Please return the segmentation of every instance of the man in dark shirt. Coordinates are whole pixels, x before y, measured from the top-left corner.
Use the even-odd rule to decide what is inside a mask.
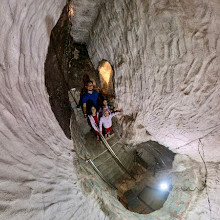
[[[83,108],[84,117],[86,118],[87,116],[87,112],[92,105],[95,105],[93,106],[97,107],[97,102],[99,94],[96,90],[93,89],[93,83],[92,81],[88,81],[87,84],[87,91],[83,96],[82,98]]]

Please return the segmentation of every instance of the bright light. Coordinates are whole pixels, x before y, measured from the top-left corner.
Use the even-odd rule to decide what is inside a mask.
[[[99,73],[101,84],[102,92],[105,94],[109,94],[109,95],[113,93],[113,86],[112,82],[113,70],[109,62],[105,61],[103,61],[99,66],[98,71],[99,69]]]
[[[74,14],[73,6],[70,4],[69,7],[69,12],[68,15],[70,19]]]
[[[164,191],[168,191],[169,189],[169,185],[167,183],[163,182],[160,184],[160,189]]]
[[[110,64],[108,63],[110,62],[104,62],[99,68],[99,72],[102,77],[103,77],[104,81],[108,84],[110,79],[110,77],[112,73],[112,68]]]

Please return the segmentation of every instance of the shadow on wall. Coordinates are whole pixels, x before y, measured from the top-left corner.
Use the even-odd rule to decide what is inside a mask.
[[[70,131],[69,126],[70,122],[71,110],[69,105],[68,94],[69,89],[64,76],[65,76],[64,72],[67,68],[68,55],[66,55],[65,47],[66,48],[65,44],[68,37],[69,39],[68,27],[67,6],[65,6],[62,12],[61,16],[56,25],[53,29],[51,33],[50,39],[50,43],[48,48],[48,52],[45,63],[45,82],[49,96],[49,100],[51,105],[52,110],[59,124],[67,137],[70,138]],[[47,23],[48,25],[52,25],[50,18],[48,18]]]
[[[50,36],[50,41],[48,49],[48,52],[45,63],[45,82],[48,94],[49,94],[49,99],[52,110],[60,126],[64,132],[66,136],[70,139],[71,138],[70,129],[70,125],[71,109],[69,101],[68,92],[71,88],[75,88],[80,91],[84,86],[86,80],[91,79],[99,86],[99,78],[97,72],[94,68],[90,60],[86,47],[86,45],[75,43],[70,35],[71,25],[68,16],[68,10],[67,6],[65,6],[59,19],[56,25],[53,29]],[[53,25],[53,21],[50,17],[46,17],[46,25]]]

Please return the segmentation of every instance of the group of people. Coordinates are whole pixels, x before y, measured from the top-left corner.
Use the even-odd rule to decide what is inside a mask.
[[[92,81],[88,81],[86,86],[87,90],[83,96],[82,97],[82,104],[84,116],[86,118],[88,118],[91,125],[94,133],[96,134],[97,140],[99,140],[99,134],[104,133],[104,134],[106,138],[110,138],[113,134],[112,121],[112,117],[113,117],[123,111],[121,110],[113,112],[108,104],[108,103],[107,99],[100,98],[99,93],[95,90],[94,89],[93,83]]]

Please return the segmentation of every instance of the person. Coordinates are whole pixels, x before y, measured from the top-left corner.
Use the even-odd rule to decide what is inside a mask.
[[[83,95],[87,92],[87,82],[90,81],[90,78],[88,74],[84,74],[83,77],[82,81],[83,79],[83,85],[84,85],[82,89],[81,88],[80,96],[79,105],[78,106],[83,108],[82,105],[83,107],[82,100]]]
[[[109,105],[108,106],[108,102],[107,99],[104,99],[102,103],[102,107],[100,108],[99,113],[100,117],[103,116],[103,111],[108,110],[111,112],[112,112]]]
[[[95,106],[92,106],[90,110],[90,113],[88,115],[89,120],[93,129],[93,131],[96,135],[97,136],[97,140],[99,140],[99,126],[98,128],[99,122],[99,113],[97,111]]]
[[[122,112],[122,110],[112,113],[111,113],[109,109],[107,109],[103,111],[103,115],[100,119],[99,126],[100,134],[102,131],[102,126],[104,127],[105,131],[105,136],[106,138],[111,137],[111,134],[113,130],[112,125],[112,117],[115,117],[113,116],[120,114],[118,113]]]
[[[99,94],[96,90],[95,91],[93,87],[93,83],[90,79],[87,83],[86,89],[87,87],[87,92],[85,92],[85,93],[82,97],[83,109],[84,117],[87,118],[88,110],[89,108],[90,110],[92,105],[94,105],[97,109],[97,102],[99,95]]]

